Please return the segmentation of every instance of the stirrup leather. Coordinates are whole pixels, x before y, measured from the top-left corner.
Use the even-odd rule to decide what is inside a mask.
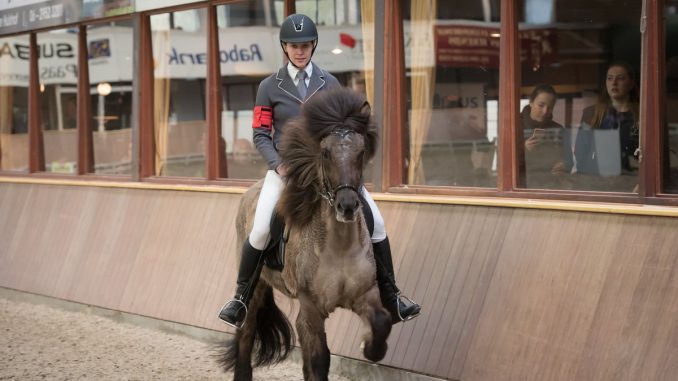
[[[242,298],[234,298],[225,303],[223,307],[221,309],[219,314],[218,315],[218,319],[220,320],[227,325],[237,329],[239,329],[243,326],[246,319],[243,319],[240,323],[240,324],[228,322],[228,321],[221,318],[221,311],[222,311],[231,303],[239,303],[244,307],[245,311],[245,317],[247,316],[248,310],[247,304],[244,303],[241,299]]]

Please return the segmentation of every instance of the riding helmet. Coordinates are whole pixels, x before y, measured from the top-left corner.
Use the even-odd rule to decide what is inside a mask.
[[[317,41],[318,37],[318,34],[315,23],[307,16],[303,14],[292,14],[285,19],[280,28],[280,43],[296,43],[312,41]]]

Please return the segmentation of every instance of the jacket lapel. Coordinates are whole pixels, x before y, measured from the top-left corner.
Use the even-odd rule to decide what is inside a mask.
[[[308,88],[308,91],[306,99],[308,99],[312,96],[325,85],[325,76],[323,71],[319,67],[314,65]]]
[[[276,74],[276,78],[278,81],[278,87],[290,96],[296,99],[302,103],[305,101],[301,99],[299,93],[293,81],[288,74],[286,66],[281,67]],[[310,78],[306,100],[307,100],[325,85],[325,74],[319,67],[314,65],[312,74]]]
[[[303,103],[301,99],[297,89],[293,81],[288,74],[286,66],[282,66],[284,67],[280,68],[276,75],[276,79],[278,82],[278,86],[280,89],[291,97]]]

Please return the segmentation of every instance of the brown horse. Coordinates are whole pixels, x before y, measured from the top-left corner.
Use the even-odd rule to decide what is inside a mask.
[[[285,133],[280,149],[282,160],[289,165],[287,183],[277,207],[289,230],[284,269],[280,272],[265,267],[250,303],[246,321],[233,340],[226,343],[219,360],[225,370],[234,370],[234,380],[251,380],[253,349],[255,366],[275,364],[285,359],[294,344],[294,335],[288,320],[275,304],[272,289],[276,288],[289,297],[298,299],[300,308],[295,325],[303,356],[304,380],[328,380],[330,353],[327,343],[324,322],[337,307],[348,308],[360,316],[367,329],[363,337],[365,359],[377,362],[384,358],[387,348],[386,340],[391,330],[391,317],[381,303],[375,275],[375,265],[369,233],[361,207],[359,194],[362,186],[362,173],[367,162],[374,154],[376,145],[376,129],[370,115],[371,110],[364,97],[348,89],[341,88],[317,94],[304,105],[301,116],[285,125]],[[255,208],[262,181],[249,189],[242,198],[236,224],[239,244],[244,242],[252,225]]]

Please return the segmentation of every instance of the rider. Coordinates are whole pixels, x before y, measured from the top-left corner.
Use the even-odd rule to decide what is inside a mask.
[[[231,326],[240,327],[245,319],[248,305],[257,283],[262,266],[263,253],[269,238],[269,223],[285,184],[284,179],[287,169],[276,150],[286,121],[300,114],[301,105],[317,92],[341,85],[334,76],[310,61],[318,43],[318,34],[315,24],[308,16],[301,14],[292,14],[285,19],[280,28],[280,44],[289,62],[260,83],[255,102],[253,124],[253,141],[269,166],[257,204],[252,231],[243,244],[235,297],[224,305],[219,314],[220,319]],[[371,238],[377,267],[377,279],[383,305],[390,313],[394,323],[414,318],[420,313],[420,305],[413,303],[405,304],[395,283],[389,240],[386,235],[383,219],[372,198],[363,186],[362,194],[369,205],[374,218],[374,232]]]

